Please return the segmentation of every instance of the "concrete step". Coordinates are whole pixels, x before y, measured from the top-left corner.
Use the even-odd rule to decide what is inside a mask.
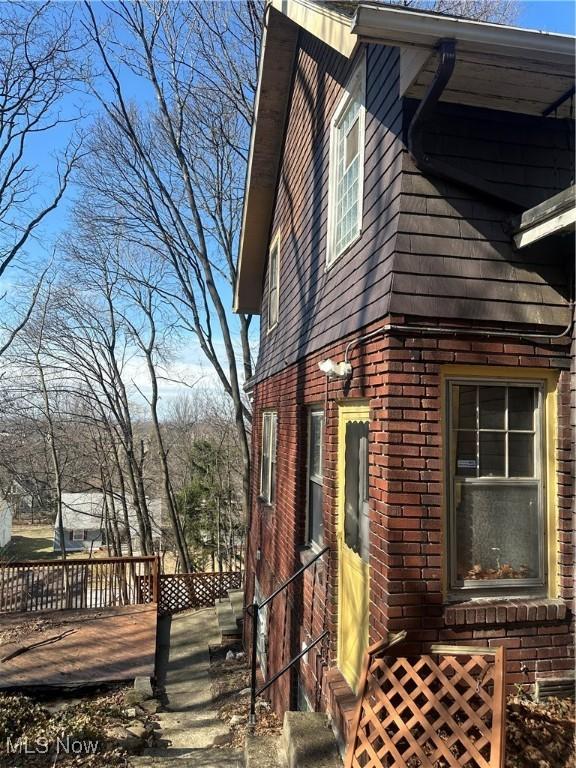
[[[229,600],[223,600],[216,603],[216,612],[219,629],[223,639],[237,638],[241,636],[241,632],[239,628]]]
[[[246,768],[287,768],[286,756],[283,747],[281,734],[246,734],[244,754],[245,764]]]
[[[237,622],[244,620],[244,591],[240,589],[238,590],[231,590],[227,593]]]
[[[282,736],[282,744],[287,757],[287,768],[342,768],[342,764],[338,750],[337,743],[328,718],[324,713],[290,711],[285,713],[284,718]]]
[[[236,750],[219,748],[210,750],[200,749],[183,750],[175,753],[170,750],[156,750],[154,755],[132,756],[128,759],[128,765],[132,768],[173,768],[177,766],[181,768],[244,768],[245,763],[243,754]]]
[[[285,712],[282,734],[247,734],[244,753],[246,768],[342,768],[342,762],[338,751],[336,739],[327,716],[323,713],[303,712]]]

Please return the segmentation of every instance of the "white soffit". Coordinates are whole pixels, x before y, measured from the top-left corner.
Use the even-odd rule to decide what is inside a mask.
[[[359,4],[351,28],[363,40],[401,47],[400,68],[400,95],[419,99],[423,97],[435,74],[438,58],[435,50],[440,40],[450,38],[456,41],[456,63],[454,72],[441,97],[443,101],[540,116],[553,103],[564,96],[574,84],[575,40],[573,36],[552,34],[512,27],[383,6]],[[562,117],[571,116],[572,102],[568,98],[551,116]]]
[[[564,234],[574,230],[576,222],[576,186],[571,186],[544,202],[528,210],[519,218],[514,239],[516,247],[520,249],[554,234]]]

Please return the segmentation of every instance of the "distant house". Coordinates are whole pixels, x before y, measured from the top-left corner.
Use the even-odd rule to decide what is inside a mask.
[[[80,493],[63,493],[62,498],[62,516],[66,551],[89,549],[98,549],[104,542],[104,497],[102,493],[96,492],[84,492]],[[58,519],[56,518],[54,528],[54,551],[61,551]]]
[[[66,551],[95,550],[105,545],[106,515],[105,495],[101,492],[62,493],[62,514]],[[162,505],[159,499],[149,500],[149,508],[152,519],[152,537],[155,544],[161,540],[161,517]],[[128,500],[128,516],[131,539],[134,553],[140,551],[139,531],[136,512],[132,502]],[[54,524],[54,551],[61,551],[58,518]],[[126,527],[120,524],[120,532],[124,541],[126,537]],[[120,507],[120,502],[116,499],[116,505]]]
[[[10,542],[12,535],[12,506],[4,499],[0,498],[0,548],[5,546]]]

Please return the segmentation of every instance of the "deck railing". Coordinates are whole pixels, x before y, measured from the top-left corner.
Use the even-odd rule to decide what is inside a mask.
[[[18,612],[31,611],[102,608],[135,604],[158,603],[159,591],[159,559],[153,555],[140,557],[108,558],[84,560],[26,561],[0,563],[0,612]]]
[[[217,600],[226,597],[228,591],[242,588],[243,573],[239,570],[230,572],[189,573],[171,574],[161,574],[159,581],[159,604],[158,609],[160,615],[168,615],[189,609],[196,609],[215,606]]]

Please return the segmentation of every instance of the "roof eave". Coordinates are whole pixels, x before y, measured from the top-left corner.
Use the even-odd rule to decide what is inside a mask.
[[[363,39],[371,39],[395,46],[408,45],[429,48],[437,44],[438,40],[445,38],[455,39],[464,50],[489,50],[505,55],[526,56],[533,60],[540,59],[547,62],[557,58],[568,61],[574,61],[574,37],[453,17],[433,16],[411,10],[406,11],[388,6],[383,13],[382,7],[374,7],[360,4],[352,22],[351,31]]]

